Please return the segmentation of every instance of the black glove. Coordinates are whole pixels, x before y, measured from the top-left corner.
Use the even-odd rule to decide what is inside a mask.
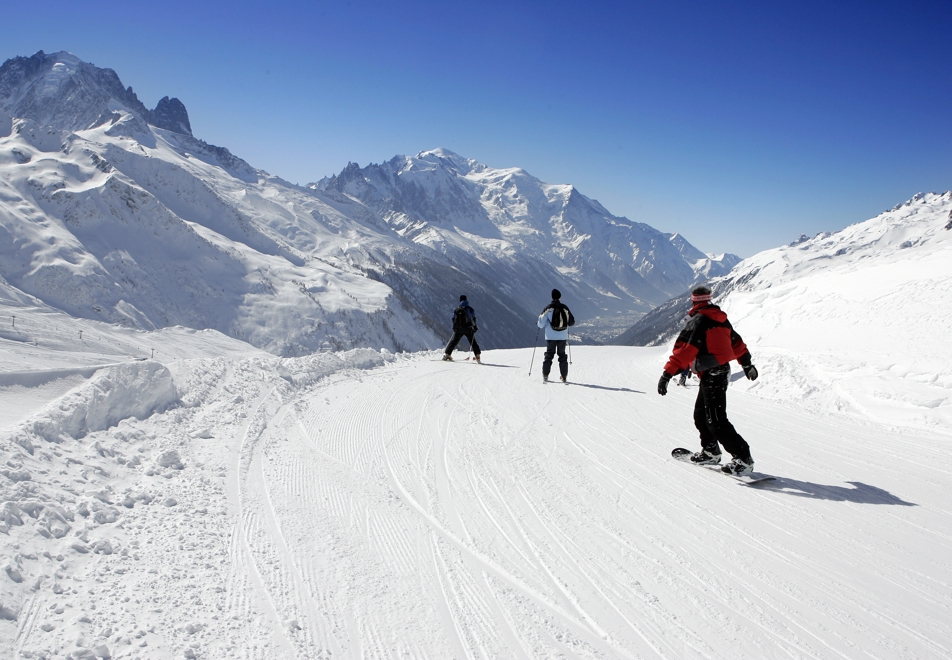
[[[751,364],[742,367],[746,377],[751,381],[755,381],[758,377],[759,374],[755,366]]]
[[[665,371],[658,382],[658,393],[662,396],[666,395],[667,391],[668,384],[672,376]]]

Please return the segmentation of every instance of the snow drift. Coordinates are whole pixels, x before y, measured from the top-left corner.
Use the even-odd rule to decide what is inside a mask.
[[[65,438],[78,439],[92,432],[105,430],[128,418],[143,419],[157,412],[163,412],[179,399],[169,370],[162,365],[154,362],[129,363],[98,369],[88,382],[59,399],[33,418],[23,422],[13,437],[14,441],[23,446],[31,446],[34,439],[39,438],[52,442],[62,442]],[[12,385],[34,386],[38,383],[63,377],[77,371],[58,371],[43,373],[3,374],[3,384],[8,387]]]

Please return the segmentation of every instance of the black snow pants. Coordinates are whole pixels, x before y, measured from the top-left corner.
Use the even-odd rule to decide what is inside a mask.
[[[750,459],[750,451],[748,443],[739,435],[727,417],[726,406],[726,393],[730,376],[729,366],[720,366],[699,374],[700,385],[694,412],[694,421],[700,435],[702,447],[710,453],[720,453],[718,444],[722,445],[725,450],[734,457],[746,460]]]
[[[546,340],[546,349],[544,356],[542,367],[542,375],[547,378],[550,372],[554,356],[557,351],[558,355],[559,372],[562,378],[567,378],[568,372],[568,363],[566,353],[566,340]]]
[[[478,344],[475,339],[475,331],[470,329],[454,331],[454,335],[446,346],[444,353],[447,355],[451,355],[453,351],[464,336],[467,338],[472,348],[474,356],[479,356],[481,352]]]

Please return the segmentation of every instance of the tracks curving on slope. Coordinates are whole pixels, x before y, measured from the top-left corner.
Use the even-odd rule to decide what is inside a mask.
[[[696,388],[676,388],[663,400],[651,388],[663,355],[655,349],[576,348],[569,387],[527,377],[529,350],[487,352],[484,365],[434,362],[427,355],[398,361],[371,371],[343,372],[301,389],[263,394],[247,424],[237,484],[240,504],[233,547],[233,590],[259,597],[257,625],[269,630],[270,650],[291,657],[535,658],[828,657],[941,657],[952,651],[952,631],[948,622],[952,517],[942,495],[945,474],[929,439],[841,418],[815,416],[738,391],[731,393],[732,417],[753,448],[760,468],[779,477],[774,488],[752,489],[669,460],[670,447],[695,443],[691,415]]]

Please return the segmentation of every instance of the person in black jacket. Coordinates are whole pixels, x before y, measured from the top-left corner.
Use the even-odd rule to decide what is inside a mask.
[[[444,350],[443,360],[452,361],[452,353],[461,339],[465,336],[468,340],[472,348],[474,360],[480,362],[481,349],[475,339],[475,334],[478,329],[475,312],[468,302],[466,295],[461,295],[459,304],[452,315],[454,334]]]

